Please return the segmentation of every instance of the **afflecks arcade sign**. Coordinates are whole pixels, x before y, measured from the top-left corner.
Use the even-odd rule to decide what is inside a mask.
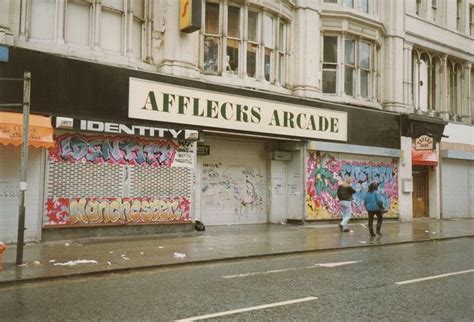
[[[260,99],[249,98],[203,90],[194,90],[189,88],[133,78],[129,79],[129,117],[133,118],[206,127],[299,137],[343,141],[347,141],[347,113],[345,112],[305,107]]]

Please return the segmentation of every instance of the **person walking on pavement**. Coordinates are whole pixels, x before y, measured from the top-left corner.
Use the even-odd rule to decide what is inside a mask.
[[[345,180],[337,189],[337,195],[339,199],[342,210],[342,220],[339,225],[341,232],[349,232],[348,225],[351,215],[352,209],[351,205],[352,201],[352,195],[356,192],[351,186],[349,180]]]
[[[384,210],[384,203],[382,198],[380,194],[377,190],[378,190],[378,183],[374,182],[369,185],[368,191],[365,196],[364,200],[364,204],[368,212],[368,227],[371,237],[375,236],[373,229],[373,223],[374,215],[377,216],[376,233],[381,236],[381,228],[383,219],[382,217],[382,213]]]

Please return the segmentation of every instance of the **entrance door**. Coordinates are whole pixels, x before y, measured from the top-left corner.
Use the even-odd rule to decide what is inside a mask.
[[[428,174],[426,170],[422,170],[420,171],[413,171],[413,192],[412,196],[413,200],[413,218],[429,217],[428,195]]]

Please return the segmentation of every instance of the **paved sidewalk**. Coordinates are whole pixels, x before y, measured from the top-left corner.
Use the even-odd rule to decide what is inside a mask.
[[[110,272],[116,272],[140,268],[162,267],[175,265],[282,254],[373,246],[474,236],[474,220],[432,220],[408,222],[386,222],[382,228],[383,235],[370,240],[365,221],[352,221],[349,233],[340,233],[336,224],[307,224],[303,226],[287,225],[241,225],[209,227],[203,232],[135,237],[81,239],[69,241],[27,244],[24,249],[24,265],[20,267],[15,266],[16,246],[9,246],[4,255],[3,271],[0,272],[0,284],[8,284],[31,280],[45,280],[53,278]],[[473,248],[465,251],[473,253],[474,243]]]

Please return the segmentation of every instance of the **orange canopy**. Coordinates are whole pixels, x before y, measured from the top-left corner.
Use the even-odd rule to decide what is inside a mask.
[[[23,126],[23,114],[19,113],[5,112],[0,112],[0,143],[7,145],[12,144],[18,146],[22,144]],[[53,135],[53,129],[51,125],[51,121],[49,117],[34,115],[30,115],[29,120],[29,145],[38,148],[40,147],[49,148],[54,146]]]
[[[431,150],[418,150],[412,149],[412,164],[414,165],[435,166],[438,164],[438,160],[435,151]]]

